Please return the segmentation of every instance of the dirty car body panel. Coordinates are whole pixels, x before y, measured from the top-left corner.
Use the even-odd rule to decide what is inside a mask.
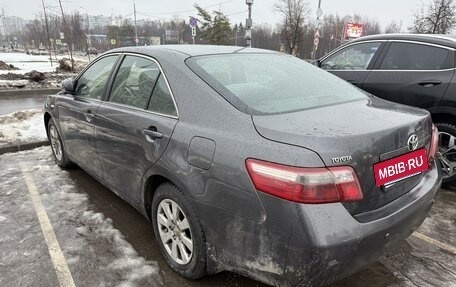
[[[434,159],[430,160],[428,170],[385,186],[375,186],[373,164],[408,153],[407,144],[410,135],[416,134],[419,139],[415,149],[425,149],[428,155],[432,144],[432,124],[428,112],[388,102],[363,93],[341,80],[297,59],[270,51],[234,47],[182,46],[123,48],[104,54],[98,59],[112,55],[119,57],[106,81],[106,86],[88,124],[91,128],[84,130],[93,138],[89,150],[71,148],[63,122],[65,113],[79,98],[64,92],[48,98],[45,109],[45,120],[54,119],[69,157],[150,219],[151,200],[157,184],[167,180],[181,190],[189,201],[204,231],[208,274],[226,270],[233,271],[276,286],[315,286],[342,278],[376,261],[386,249],[403,240],[421,224],[430,208],[442,180]],[[353,201],[335,200],[328,202],[306,203],[285,199],[259,189],[252,175],[250,160],[286,168],[310,170],[317,172],[342,167],[357,178],[362,198]],[[174,102],[175,114],[163,114],[112,102],[116,78],[127,56],[144,57],[154,62],[164,77]],[[288,69],[305,69],[310,78],[300,77],[273,87],[275,77],[285,77]],[[257,78],[249,69],[258,69],[257,62],[279,69],[275,74]],[[151,128],[155,139],[148,138],[142,131]],[[335,84],[336,90],[322,88]],[[287,102],[287,92],[294,96]],[[289,85],[294,92],[287,91]]]

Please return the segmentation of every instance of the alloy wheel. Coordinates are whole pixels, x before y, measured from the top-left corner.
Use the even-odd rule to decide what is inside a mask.
[[[441,163],[442,169],[442,175],[443,179],[452,177],[455,173],[456,165],[456,137],[448,133],[444,132],[439,132],[439,159]]]
[[[62,146],[60,138],[58,133],[54,125],[50,125],[49,131],[50,141],[51,147],[55,156],[58,161],[61,161],[63,156],[62,150]]]
[[[183,265],[189,263],[192,258],[193,252],[193,243],[191,229],[187,217],[177,203],[169,199],[163,199],[159,204],[157,211],[157,224],[160,237],[164,247],[170,257],[177,263]]]

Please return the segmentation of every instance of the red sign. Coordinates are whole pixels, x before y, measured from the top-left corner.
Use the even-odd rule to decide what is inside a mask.
[[[347,23],[345,26],[345,32],[344,34],[345,38],[358,38],[362,36],[364,28],[364,24],[354,23]]]
[[[404,155],[400,156],[378,163],[374,165],[374,172],[376,184],[378,186],[388,184],[407,178],[425,171],[428,169],[428,162],[426,152],[424,148],[419,150],[408,153]]]

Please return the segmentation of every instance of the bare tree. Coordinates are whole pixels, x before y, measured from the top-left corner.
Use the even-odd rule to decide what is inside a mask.
[[[362,36],[377,34],[381,32],[380,24],[376,18],[370,18],[360,14],[350,15],[345,15],[341,16],[336,14],[326,14],[322,20],[320,31],[320,41],[318,50],[316,56],[320,57],[350,40],[351,39],[345,38],[344,32],[347,23],[356,23],[363,24],[364,28]],[[314,34],[310,33],[305,34],[305,43],[309,42],[313,42]]]
[[[380,34],[381,32],[381,28],[379,22],[375,19],[366,18],[364,21],[364,28],[363,35],[371,35]]]
[[[348,16],[347,21],[350,19],[356,23],[359,23],[364,24],[364,27],[362,36],[373,35],[382,33],[381,32],[381,28],[379,23],[377,19],[376,18],[372,18],[357,14],[356,13],[353,17],[349,17]]]
[[[71,65],[71,70],[74,71],[74,64],[72,48],[72,41],[71,34],[69,28],[67,24],[66,18],[64,13],[62,5],[61,0],[59,0],[59,4],[62,16],[63,23],[64,27],[64,30],[68,38],[68,45],[70,57]]]
[[[385,29],[385,33],[400,33],[402,29],[403,24],[402,21],[398,22],[397,22],[393,20],[392,22],[387,25]]]
[[[437,34],[447,34],[455,27],[456,23],[456,9],[455,5],[452,0],[431,0],[431,2],[426,5],[421,10],[414,12],[414,24],[408,29],[414,33]]]
[[[349,16],[342,17],[336,14],[330,14],[323,17],[322,24],[320,30],[321,31],[320,40],[319,51],[317,51],[317,57],[323,55],[327,53],[333,49],[339,46],[343,43],[344,31],[345,25],[348,20]],[[313,35],[311,35],[312,38],[308,39],[308,41],[312,41]]]
[[[279,28],[281,41],[284,46],[286,52],[291,54],[296,52],[303,39],[305,18],[310,12],[309,3],[305,0],[278,0],[274,6],[274,9],[282,15],[282,20],[278,27]]]
[[[267,25],[256,25],[252,32],[253,35],[252,40],[252,47],[273,50],[279,50],[280,46],[280,41],[279,36],[272,28]]]
[[[70,27],[71,37],[74,46],[76,50],[79,50],[88,49],[88,43],[86,35],[81,26],[82,26],[82,17],[77,10],[76,12],[70,15],[69,16]]]

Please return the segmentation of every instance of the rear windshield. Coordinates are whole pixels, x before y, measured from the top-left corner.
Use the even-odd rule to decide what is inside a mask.
[[[194,57],[187,60],[188,66],[206,82],[239,110],[251,114],[276,114],[302,110],[337,104],[367,98],[363,92],[335,76],[293,56],[281,54],[225,54],[221,55],[214,55]]]

